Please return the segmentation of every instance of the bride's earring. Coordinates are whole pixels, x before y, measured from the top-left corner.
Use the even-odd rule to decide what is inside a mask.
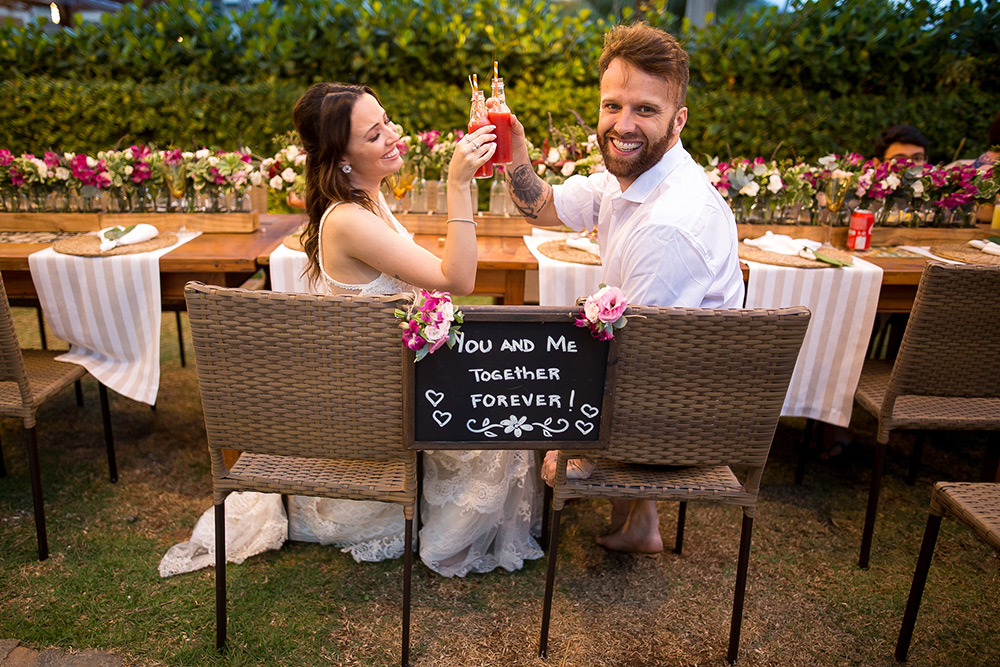
[[[343,164],[341,167],[343,173],[348,174],[352,172],[352,167],[348,164]]]

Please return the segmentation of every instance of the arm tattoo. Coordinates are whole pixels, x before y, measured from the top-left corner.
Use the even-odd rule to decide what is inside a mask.
[[[535,219],[545,207],[552,198],[552,187],[535,174],[530,164],[526,164],[516,167],[510,176],[509,181],[510,192],[515,205],[525,217]]]

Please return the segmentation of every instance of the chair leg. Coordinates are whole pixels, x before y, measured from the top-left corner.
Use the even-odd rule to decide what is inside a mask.
[[[414,509],[414,513],[416,522],[416,539],[417,547],[419,550],[419,536],[422,525],[421,510],[423,486],[424,467],[423,456],[423,452],[419,451],[416,457],[417,471],[417,498]]]
[[[43,350],[47,350],[47,339],[44,322],[44,319],[41,307],[36,307],[36,314],[39,330],[41,347]]]
[[[2,442],[0,442],[0,478],[6,478],[6,470],[5,466],[2,446]]]
[[[407,519],[405,523],[405,533],[403,599],[401,666],[409,667],[410,612],[411,577],[412,573],[412,555],[413,519]]]
[[[39,560],[43,561],[47,559],[48,553],[47,535],[44,512],[44,505],[41,484],[36,428],[32,426],[26,430],[26,434],[29,462],[29,472],[31,481]]]
[[[186,368],[186,362],[183,332],[181,313],[179,309],[175,311],[177,328],[179,351],[179,357],[181,366]]]
[[[561,510],[553,511],[552,523],[549,540],[548,563],[544,598],[542,622],[539,647],[539,656],[543,659],[547,658],[547,646],[551,608],[554,585],[560,526]]]
[[[78,407],[83,407],[83,399],[82,384],[80,380],[77,380],[74,384],[75,387],[76,401]]]
[[[795,484],[800,485],[803,483],[804,471],[808,457],[809,451],[809,445],[815,433],[816,425],[816,421],[811,418],[807,419],[798,448],[798,460],[795,472]]]
[[[548,546],[548,541],[550,533],[550,525],[551,507],[553,492],[553,488],[543,481],[543,505],[542,510],[541,543],[544,551]]]
[[[858,563],[860,568],[868,569],[874,525],[876,517],[881,483],[886,453],[886,444],[877,442],[875,458],[873,464],[867,508]]]
[[[112,428],[110,413],[109,398],[107,389],[103,384],[99,382],[99,389],[106,446],[109,469],[110,482],[115,483],[118,478]]]
[[[686,500],[679,503],[676,535],[674,553],[681,554],[682,552],[687,504]]]
[[[727,662],[732,665],[737,662],[744,604],[748,564],[753,524],[753,517],[744,514],[741,531],[741,537],[732,616],[729,645],[727,655]]]
[[[216,648],[220,651],[225,647],[226,641],[226,553],[225,530],[225,506],[223,501],[215,505],[215,536],[216,558],[215,569],[216,591]]]
[[[929,513],[928,520],[917,563],[895,651],[895,659],[900,662],[906,661],[918,612],[941,522],[943,517]]]
[[[916,437],[910,459],[908,472],[905,482],[911,486],[915,485],[923,452],[926,439],[926,432],[920,430]]]

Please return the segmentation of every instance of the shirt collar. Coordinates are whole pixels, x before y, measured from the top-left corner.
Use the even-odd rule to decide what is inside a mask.
[[[641,174],[621,196],[625,200],[636,203],[643,203],[654,189],[689,155],[682,145],[679,137],[676,144],[666,152],[658,162],[646,171]]]

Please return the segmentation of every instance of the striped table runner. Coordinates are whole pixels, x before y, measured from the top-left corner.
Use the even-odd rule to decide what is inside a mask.
[[[589,265],[565,262],[548,257],[538,251],[538,246],[546,241],[570,237],[571,235],[543,230],[534,230],[532,235],[523,237],[526,246],[538,261],[539,291],[539,304],[545,306],[574,306],[578,298],[587,296],[597,291],[602,279],[602,267],[598,265]]]
[[[317,293],[326,293],[325,289],[316,281],[303,277],[303,271],[307,265],[307,257],[304,252],[291,249],[282,244],[277,247],[269,256],[269,271],[272,290],[284,292]]]
[[[876,312],[882,277],[882,268],[856,257],[852,268],[806,269],[776,266],[746,261],[750,268],[746,300],[746,308],[774,308],[804,305],[810,309],[812,316],[792,377],[781,415],[807,417],[844,427],[850,423],[854,398]]]
[[[161,304],[159,258],[180,245],[198,236],[200,232],[183,232],[175,245],[149,252],[100,258],[78,257],[57,253],[50,248],[29,255],[29,266],[33,282],[49,325],[57,337],[70,343],[70,350],[56,359],[82,365],[101,383],[120,394],[151,405],[156,402],[160,373],[159,367]]]

